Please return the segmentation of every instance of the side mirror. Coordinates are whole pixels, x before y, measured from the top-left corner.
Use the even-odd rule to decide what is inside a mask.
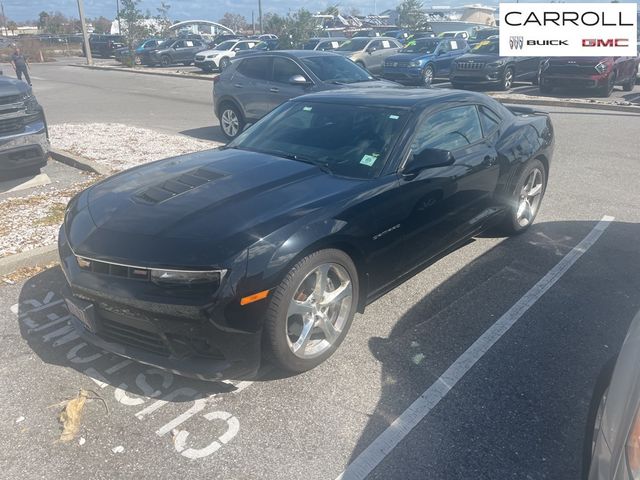
[[[424,148],[426,149],[412,155],[407,162],[403,170],[403,175],[408,176],[414,176],[422,170],[429,168],[442,167],[452,165],[455,161],[455,160],[451,151],[431,148]]]
[[[368,54],[371,54],[377,50],[375,47],[370,47],[366,50]]]
[[[292,85],[300,85],[304,86],[310,84],[310,81],[302,75],[298,74],[289,78],[289,83]]]

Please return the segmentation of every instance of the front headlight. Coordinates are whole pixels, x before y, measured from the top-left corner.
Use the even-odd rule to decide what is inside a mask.
[[[595,66],[595,68],[600,74],[604,73],[608,70],[609,64],[606,62],[601,62]]]
[[[409,67],[421,67],[423,62],[419,60],[413,60],[415,61],[410,61],[408,65],[409,65]]]
[[[486,66],[489,68],[496,68],[501,66],[505,64],[505,60],[498,60],[498,61],[490,63],[489,62]]]
[[[186,286],[219,283],[225,275],[226,270],[196,271],[165,270],[161,269],[150,269],[150,280],[156,284],[173,285],[181,285]]]
[[[209,59],[213,59],[215,56],[215,54],[209,54],[211,55],[207,55],[206,58]]]
[[[24,102],[26,113],[29,115],[37,114],[40,113],[40,106],[35,96],[31,92],[25,93],[22,97],[22,101]]]

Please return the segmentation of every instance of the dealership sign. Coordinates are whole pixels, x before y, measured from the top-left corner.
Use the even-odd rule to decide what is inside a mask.
[[[500,56],[509,56],[631,56],[637,56],[637,7],[635,3],[500,3]]]

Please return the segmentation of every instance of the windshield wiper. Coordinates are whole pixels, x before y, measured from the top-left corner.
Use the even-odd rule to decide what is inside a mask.
[[[291,160],[298,161],[304,163],[310,164],[318,167],[325,173],[331,174],[332,172],[329,166],[326,162],[320,162],[309,157],[285,152],[277,151],[273,151],[269,152],[264,152],[270,154]]]

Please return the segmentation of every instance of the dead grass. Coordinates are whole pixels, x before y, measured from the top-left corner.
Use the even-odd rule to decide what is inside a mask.
[[[59,225],[63,222],[66,206],[63,204],[55,204],[49,207],[49,211],[45,217],[39,219],[34,222],[38,225]]]

